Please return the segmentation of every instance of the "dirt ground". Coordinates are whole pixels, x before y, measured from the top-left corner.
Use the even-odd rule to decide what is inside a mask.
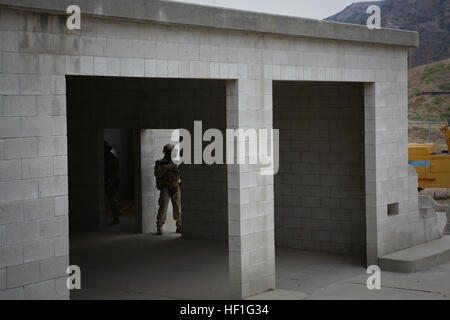
[[[428,135],[428,125],[423,124],[410,124],[408,132],[409,139],[409,143],[427,143]],[[432,125],[431,130],[431,142],[436,145],[436,151],[447,150],[447,146],[444,133],[439,130],[444,125]]]

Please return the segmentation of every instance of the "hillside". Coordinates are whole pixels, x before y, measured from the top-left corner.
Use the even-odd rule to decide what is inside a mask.
[[[420,66],[409,70],[409,90],[408,94],[409,102],[409,119],[417,121],[445,121],[450,118],[450,95],[444,95],[433,96],[429,95],[422,95],[422,92],[450,91],[450,58],[430,65]]]
[[[364,2],[355,3],[349,6],[342,11],[324,20],[358,24],[365,24],[369,16],[366,12],[367,8],[372,4],[378,5],[381,9],[382,27],[418,31],[420,38],[420,47],[413,50],[413,66],[418,66],[445,59],[450,57],[450,0],[386,0],[382,1]]]
[[[426,95],[422,95],[423,91],[429,92],[444,91],[450,91],[450,58],[430,65],[420,66],[409,70],[409,90],[408,94],[409,106],[409,121],[433,121],[444,122],[450,119],[450,95],[440,95],[436,96]],[[426,125],[409,124],[409,142],[426,142],[428,131]],[[432,141],[438,145],[438,149],[447,149],[444,136],[439,130],[440,125],[432,125]]]

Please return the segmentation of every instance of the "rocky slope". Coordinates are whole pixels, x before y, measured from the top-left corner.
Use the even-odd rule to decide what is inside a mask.
[[[420,47],[413,50],[413,66],[418,66],[445,59],[450,57],[450,0],[386,0],[382,1],[364,2],[355,3],[349,6],[342,11],[324,20],[358,24],[365,24],[369,16],[366,12],[367,8],[372,4],[378,5],[381,9],[382,27],[418,31],[420,38]]]

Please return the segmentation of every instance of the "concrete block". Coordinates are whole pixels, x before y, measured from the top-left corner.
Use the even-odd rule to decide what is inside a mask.
[[[28,137],[33,136],[37,137],[38,136],[49,136],[53,134],[53,117],[47,116],[37,116],[33,117],[22,117],[21,127],[22,135]]]
[[[157,73],[157,60],[155,59],[145,59],[145,77],[156,77]]]
[[[311,233],[311,237],[313,241],[330,241],[331,239],[331,233],[327,231],[316,230],[312,230]]]
[[[0,247],[0,268],[17,265],[23,263],[23,247],[20,245],[11,245],[4,247]]]
[[[54,141],[55,149],[55,154],[58,155],[67,155],[67,136],[65,135],[63,136],[56,136]]]
[[[55,255],[57,257],[61,256],[65,256],[69,255],[69,237],[67,236],[62,236],[64,237],[59,237],[54,239]]]
[[[38,186],[37,181],[29,180],[16,180],[14,181],[0,182],[0,201],[9,202],[15,201],[22,200],[36,199],[38,195]]]
[[[50,300],[55,298],[56,296],[55,280],[48,280],[50,281],[46,281],[30,285],[24,287],[24,299],[27,300]]]
[[[5,141],[4,139],[0,139],[0,160],[6,159],[5,158],[4,142]]]
[[[0,202],[0,225],[11,223],[15,222],[22,221],[23,216],[22,209],[22,204],[19,202],[9,202],[11,203],[4,202]]]
[[[65,66],[66,72],[67,74],[72,75],[77,75],[81,74],[81,60],[79,56],[66,56]]]
[[[7,288],[13,288],[33,283],[39,281],[39,263],[37,262],[26,264],[22,264],[17,266],[7,267]]]
[[[4,52],[2,56],[3,73],[20,74],[33,74],[37,73],[38,69],[37,60],[37,55],[33,54],[21,53],[14,53]]]
[[[65,298],[69,299],[70,291],[67,287],[66,281],[67,283],[67,278],[65,277],[61,278],[59,278],[55,280],[56,297],[59,298]]]
[[[67,176],[53,176],[55,177],[44,178],[39,180],[39,196],[42,197],[47,197],[65,195],[68,193],[68,183]]]
[[[179,62],[177,61],[168,61],[168,77],[175,78],[179,77]]]
[[[24,292],[23,288],[13,288],[15,289],[11,289],[0,291],[0,300],[23,300],[24,298]]]
[[[67,156],[58,156],[53,158],[53,174],[56,175],[67,175],[68,171],[68,167]]]
[[[50,198],[42,198],[44,199],[39,199],[27,201],[23,201],[23,217],[25,220],[29,220],[48,219],[54,216],[55,212],[54,204],[54,200]]]
[[[214,79],[214,78],[216,79],[220,78],[220,64],[218,63],[212,62],[210,65],[210,77]]]
[[[0,31],[0,45],[1,51],[6,52],[16,52],[19,50],[19,46],[18,33],[15,31]]]
[[[38,230],[36,221],[31,221],[27,222],[22,222],[10,224],[7,225],[7,243],[8,245],[12,244],[21,243],[32,241],[38,239]]]
[[[59,216],[61,217],[56,217],[52,219],[39,221],[39,238],[42,239],[51,238],[55,237],[68,235],[68,216]]]
[[[38,54],[37,60],[38,60],[37,64],[38,74],[65,75],[66,60],[65,56],[60,55],[44,54]]]
[[[201,61],[212,62],[218,62],[219,60],[219,47],[213,46],[201,45],[199,49],[199,58]]]
[[[62,257],[57,257],[45,260],[39,261],[40,271],[40,280],[47,280],[59,278],[67,276],[66,271],[69,264],[69,256],[60,256]]]
[[[15,139],[8,139],[4,140],[4,151],[6,159],[11,159],[24,158],[33,157],[37,156],[37,138],[17,138]]]
[[[94,57],[94,74],[97,75],[102,75],[104,76],[108,74],[107,71],[107,58],[105,57]]]
[[[20,160],[0,160],[0,181],[17,180],[21,179],[21,167]]]
[[[107,75],[110,76],[119,76],[120,74],[120,59],[116,58],[107,58]]]
[[[48,239],[46,240],[42,240],[24,244],[24,261],[25,263],[42,260],[50,258],[54,256],[55,252],[54,239]]]
[[[51,86],[52,84],[51,92],[52,94],[57,95],[62,95],[66,94],[66,81],[65,76],[61,75],[53,75],[51,80],[52,80]],[[89,73],[87,74],[91,74],[93,73]]]
[[[53,159],[50,157],[41,157],[43,158],[38,158],[26,159],[22,160],[22,175],[24,179],[44,177],[48,177],[53,175]]]
[[[351,234],[342,232],[333,232],[332,235],[332,241],[336,243],[351,243]]]
[[[6,269],[0,269],[0,291],[6,289]]]
[[[2,247],[6,246],[6,226],[4,225],[2,226],[0,226],[0,247]]]
[[[166,60],[157,60],[157,66],[156,64],[157,72],[157,77],[167,77],[168,71],[168,61]]]
[[[67,136],[53,136],[49,137],[41,137],[37,138],[37,147],[39,156],[52,156],[67,155]]]
[[[0,74],[0,94],[5,95],[18,95],[20,91],[20,84],[18,75],[3,74],[4,73]]]
[[[65,116],[54,116],[52,120],[53,122],[53,135],[66,135],[67,133],[67,121]]]
[[[19,75],[20,87],[20,93],[25,95],[52,94],[52,77],[48,75]]]
[[[125,76],[142,77],[145,75],[145,60],[143,59],[128,59],[122,58],[124,59],[120,59],[120,72],[121,76]]]
[[[54,207],[55,215],[58,216],[67,215],[68,213],[68,197],[66,196],[62,196],[64,197],[58,197],[54,198]]]
[[[35,139],[37,147],[38,152],[36,153],[40,156],[52,156],[57,154],[56,149],[56,137],[52,136],[48,137],[40,137],[36,139]]]
[[[66,116],[66,99],[65,95],[52,95],[48,96],[44,95],[45,96],[37,96],[37,100],[36,111],[37,115],[44,116],[51,116],[49,115],[58,116]]]
[[[36,114],[36,96],[4,96],[4,115],[9,116],[28,116]]]
[[[0,117],[0,138],[8,138],[19,137],[22,135],[21,128],[21,121],[20,117]]]

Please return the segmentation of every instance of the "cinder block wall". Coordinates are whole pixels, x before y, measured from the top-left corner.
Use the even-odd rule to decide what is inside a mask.
[[[364,127],[364,84],[347,83],[295,82],[279,82],[274,82],[273,94],[274,108],[274,127],[280,129],[280,172],[275,178],[275,227],[276,245],[283,247],[299,248],[307,250],[364,256],[366,247],[365,234]]]
[[[105,128],[155,128],[141,137],[151,146],[141,145],[143,160],[142,166],[143,205],[142,210],[149,210],[143,214],[143,231],[152,232],[154,228],[150,221],[155,217],[157,205],[157,196],[151,187],[154,183],[153,173],[154,159],[162,157],[162,149],[169,136],[165,129],[163,136],[152,134],[162,129],[175,128],[186,128],[193,134],[194,121],[202,121],[204,130],[215,127],[225,132],[226,114],[226,91],[225,82],[217,81],[122,78],[107,78],[77,77],[68,80],[69,147],[76,143],[79,149],[69,154],[70,168],[75,171],[70,172],[69,187],[71,194],[70,208],[71,226],[75,231],[78,224],[82,228],[97,228],[100,220],[98,215],[102,210],[103,175],[102,160],[97,158],[97,163],[93,163],[98,154],[98,148],[87,148],[84,132],[92,132],[100,134],[99,139],[89,139],[96,145],[103,143],[101,132]],[[227,178],[225,165],[182,165],[182,198],[183,236],[192,238],[222,240],[227,239]],[[72,153],[76,155],[75,159],[81,159],[83,163],[72,163]],[[92,189],[91,196],[86,195],[88,189]],[[71,218],[81,216],[81,221]],[[194,135],[191,139],[192,148],[194,144]],[[169,212],[168,221],[173,218]],[[87,207],[81,211],[79,206]]]
[[[229,92],[227,110],[228,127],[272,127],[272,80],[319,81],[357,81],[366,83],[366,197],[368,262],[375,263],[378,256],[421,242],[420,234],[424,228],[417,206],[417,195],[408,187],[407,142],[407,48],[403,46],[286,36],[195,27],[113,20],[83,16],[82,32],[67,32],[65,25],[65,12],[54,14],[2,8],[0,14],[0,185],[0,299],[29,297],[68,298],[68,290],[64,287],[66,263],[59,263],[68,253],[66,114],[66,75],[216,79],[235,81],[237,85]],[[243,183],[247,176],[259,174],[231,169],[228,176],[230,228],[230,275],[237,297],[244,297],[273,287],[275,279],[273,237],[273,206],[272,177],[267,177],[249,185]],[[157,128],[164,120],[167,128],[179,128],[181,123],[144,108],[137,123],[151,122],[141,128]],[[18,230],[30,220],[42,230],[31,238],[7,242],[9,230]],[[119,115],[108,128],[120,127],[131,119],[126,117],[135,100],[128,104],[109,109],[110,114]],[[41,244],[45,247],[43,240],[49,240],[50,248],[31,260],[22,254],[25,247]],[[47,169],[38,170],[38,175],[25,175],[24,164],[40,164]],[[399,202],[399,216],[387,217],[387,204]],[[32,276],[22,277],[23,281],[6,283],[25,268],[30,268]],[[81,103],[86,119],[92,116],[92,106]],[[54,274],[46,272],[36,277],[37,262],[40,269],[51,267]],[[120,97],[111,95],[98,102],[111,104]],[[32,217],[25,215],[25,207],[34,206]],[[265,187],[267,191],[259,197],[253,196]],[[190,93],[192,89],[187,85],[185,92]],[[271,222],[264,225],[263,218]]]

